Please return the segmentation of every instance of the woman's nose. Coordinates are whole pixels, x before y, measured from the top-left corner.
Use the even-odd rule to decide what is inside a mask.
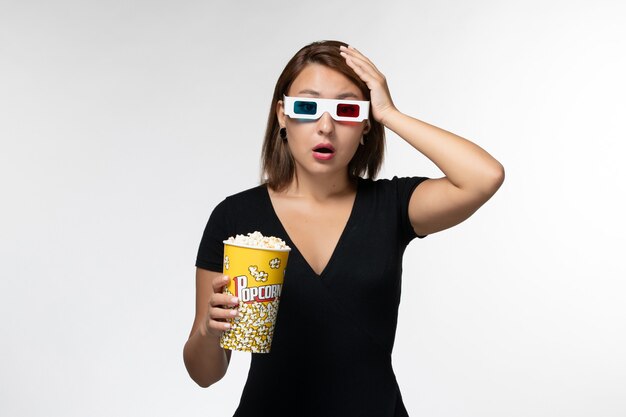
[[[324,112],[318,121],[318,130],[320,134],[327,135],[333,132],[334,130],[334,121],[328,112]]]

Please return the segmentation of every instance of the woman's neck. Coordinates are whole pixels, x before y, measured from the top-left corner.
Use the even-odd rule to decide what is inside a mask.
[[[290,184],[283,191],[286,196],[309,198],[318,201],[323,201],[332,198],[339,197],[354,193],[357,185],[357,181],[349,177],[347,172],[341,174],[315,175],[307,175],[307,173],[300,172],[299,174],[297,170]]]

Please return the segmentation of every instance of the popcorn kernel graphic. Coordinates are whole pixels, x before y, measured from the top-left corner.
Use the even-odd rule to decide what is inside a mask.
[[[248,267],[248,269],[252,277],[254,277],[256,281],[265,282],[268,280],[268,275],[266,272],[262,271],[258,271],[258,267],[255,265],[253,265]]]
[[[275,258],[271,260],[270,260],[269,264],[271,269],[278,269],[280,266],[280,260],[279,258]]]
[[[228,270],[229,268],[229,258],[230,257],[226,256],[224,258],[224,269]]]

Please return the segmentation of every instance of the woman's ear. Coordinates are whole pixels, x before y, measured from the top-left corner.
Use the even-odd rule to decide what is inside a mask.
[[[368,134],[371,128],[371,126],[368,120],[366,120],[365,123],[364,127],[363,134],[364,135]]]
[[[282,100],[278,100],[276,106],[276,114],[280,128],[282,128],[286,127],[285,119],[286,117],[284,111],[284,104]]]

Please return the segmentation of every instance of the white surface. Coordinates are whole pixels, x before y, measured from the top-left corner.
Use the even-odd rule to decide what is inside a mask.
[[[623,250],[625,246],[622,193],[624,148],[626,15],[622,1],[508,1],[379,2],[339,3],[170,1],[2,1],[0,5],[0,301],[1,327],[0,416],[229,416],[235,409],[247,374],[248,355],[235,353],[227,377],[206,391],[195,386],[182,365],[182,348],[193,320],[194,262],[199,240],[210,211],[224,196],[257,184],[260,149],[273,85],[287,60],[303,45],[318,39],[342,39],[364,51],[386,75],[397,106],[406,113],[476,141],[506,165],[507,178],[500,192],[470,220],[454,229],[412,243],[405,255],[403,296],[393,361],[405,402],[411,416],[479,417],[623,417],[626,413],[626,318]],[[434,166],[391,133],[383,175],[439,175]],[[244,121],[235,114],[241,96],[254,111]]]

